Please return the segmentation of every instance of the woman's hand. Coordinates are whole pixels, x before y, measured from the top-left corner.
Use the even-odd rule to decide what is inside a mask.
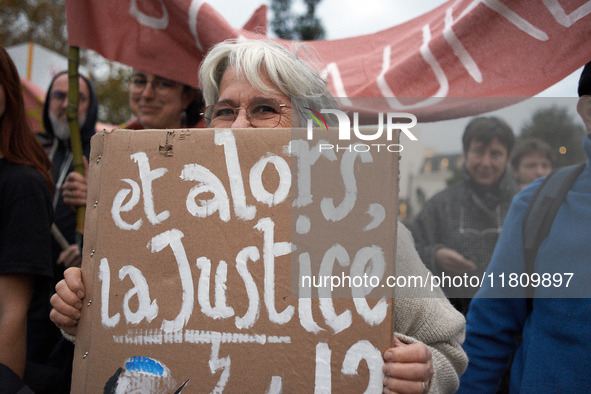
[[[64,271],[64,279],[59,282],[56,286],[56,292],[50,299],[53,308],[50,313],[50,319],[60,328],[69,334],[76,336],[78,320],[80,317],[80,312],[85,292],[84,286],[82,279],[81,268],[73,267]]]
[[[383,367],[383,371],[385,375],[384,384],[384,393],[428,393],[430,382],[434,374],[431,352],[427,346],[421,343],[405,344],[396,338],[394,338],[394,345],[384,353],[385,363]]]

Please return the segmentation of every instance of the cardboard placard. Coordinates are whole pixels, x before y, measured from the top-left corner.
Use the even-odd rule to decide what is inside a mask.
[[[87,290],[77,334],[72,393],[120,392],[195,393],[214,392],[365,392],[382,392],[382,354],[391,344],[393,329],[392,299],[366,290],[309,287],[302,291],[299,274],[330,274],[340,278],[355,274],[378,275],[382,293],[386,276],[394,273],[398,179],[398,153],[370,154],[356,148],[315,152],[319,144],[289,129],[191,130],[100,131],[92,140],[82,276]]]

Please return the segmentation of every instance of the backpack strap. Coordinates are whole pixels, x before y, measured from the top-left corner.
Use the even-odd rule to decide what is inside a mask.
[[[534,272],[536,258],[539,247],[550,231],[554,219],[569,190],[585,167],[585,163],[582,163],[557,169],[550,174],[538,188],[531,201],[523,221],[523,232],[525,264],[525,271],[530,277]],[[526,290],[528,315],[533,307],[533,299],[535,288],[530,285]]]

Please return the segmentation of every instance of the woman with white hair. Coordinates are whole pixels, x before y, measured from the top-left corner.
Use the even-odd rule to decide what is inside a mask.
[[[338,108],[338,104],[327,88],[325,82],[317,72],[304,61],[277,44],[269,41],[258,40],[254,41],[227,41],[214,46],[204,60],[199,73],[206,105],[204,115],[208,127],[239,128],[267,128],[306,125],[300,108]],[[416,288],[409,290],[409,294],[398,294],[394,304],[395,323],[394,346],[384,352],[384,392],[410,393],[441,392],[453,392],[458,389],[460,375],[466,369],[467,359],[461,347],[465,330],[464,318],[449,303],[439,288],[433,290]],[[56,287],[57,293],[52,299],[52,320],[67,333],[74,335],[84,292],[80,270],[68,270],[65,279]],[[396,261],[396,275],[413,275],[426,277],[428,273],[415,250],[411,235],[403,224],[399,222]]]
[[[283,121],[278,125],[271,125],[271,127],[291,127],[292,113],[297,120],[296,124],[305,126],[307,117],[302,110],[305,107],[317,110],[324,108],[338,108],[338,103],[328,89],[325,80],[305,61],[274,42],[259,40],[240,41],[228,40],[213,47],[204,60],[200,69],[199,76],[203,89],[204,99],[206,107],[205,118],[208,127],[227,126],[228,117],[222,118],[212,105],[228,103],[229,90],[239,91],[243,97],[259,97],[273,98],[282,103],[281,109]],[[265,124],[252,125],[252,122],[241,122],[242,118],[236,114],[237,122],[234,128],[251,127],[269,127]],[[330,116],[326,117],[329,126],[336,126],[335,119]],[[293,98],[297,108],[287,108]],[[253,92],[250,96],[242,88]]]

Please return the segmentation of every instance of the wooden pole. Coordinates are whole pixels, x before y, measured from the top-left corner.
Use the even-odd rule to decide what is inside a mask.
[[[68,90],[67,119],[70,127],[70,141],[73,158],[73,166],[75,171],[84,176],[84,170],[83,153],[78,116],[79,96],[79,76],[78,72],[79,58],[79,48],[70,46],[68,60],[68,82],[69,80]],[[76,242],[81,248],[82,242],[82,235],[84,231],[85,210],[85,206],[79,206],[77,210]]]

